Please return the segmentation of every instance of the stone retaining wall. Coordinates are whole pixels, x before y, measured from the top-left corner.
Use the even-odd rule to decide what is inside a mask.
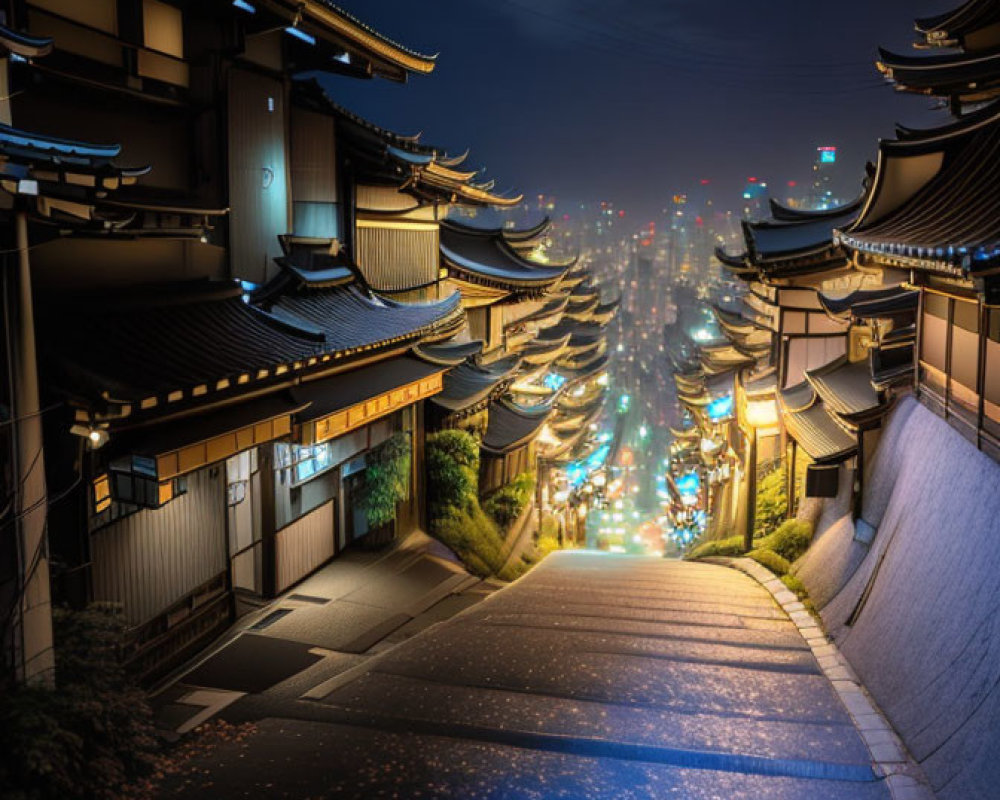
[[[870,547],[855,541],[849,506],[842,496],[825,504],[811,551],[797,564],[797,572],[810,590],[829,632],[925,771],[940,800],[967,800],[1000,796],[1000,618],[1000,467],[912,398],[905,398],[892,414],[871,466],[863,503],[863,518],[878,529]]]

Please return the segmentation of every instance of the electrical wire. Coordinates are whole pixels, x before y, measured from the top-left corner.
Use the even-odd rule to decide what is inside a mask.
[[[816,87],[804,89],[778,85],[776,79],[786,82],[806,79],[813,83],[824,78],[829,78],[834,70],[860,68],[862,62],[839,62],[833,65],[776,65],[777,72],[761,72],[762,66],[734,60],[727,61],[716,56],[707,56],[676,42],[674,49],[691,54],[682,59],[669,59],[670,50],[658,45],[655,52],[649,50],[644,43],[625,35],[614,35],[606,25],[595,27],[581,20],[579,15],[555,15],[516,0],[505,1],[520,10],[567,28],[575,29],[591,37],[580,44],[591,49],[620,56],[625,54],[667,67],[674,73],[701,78],[710,78],[713,85],[732,89],[790,96],[814,95],[828,96],[885,89],[887,82],[877,77],[865,80],[858,76],[859,82],[833,88]],[[721,66],[727,70],[728,74],[712,76],[705,73]],[[866,62],[866,68],[871,69],[871,62]],[[815,74],[810,74],[809,69],[818,70]]]
[[[58,401],[36,411],[8,419],[0,421],[0,428],[18,423],[25,420],[40,416],[50,411],[65,405],[64,401]]]

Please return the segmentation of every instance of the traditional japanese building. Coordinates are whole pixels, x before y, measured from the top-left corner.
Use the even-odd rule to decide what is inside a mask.
[[[530,317],[536,325],[544,323],[547,315],[541,312],[548,307],[548,316],[564,315],[570,303],[551,305],[552,294],[561,284],[572,264],[549,265],[530,260],[511,245],[509,237],[519,235],[503,229],[484,229],[446,220],[441,226],[440,256],[442,272],[446,272],[448,285],[461,293],[468,317],[470,337],[484,341],[484,354],[488,357],[514,353],[530,341],[524,329],[530,325],[525,319]]]
[[[836,496],[842,484],[840,466],[848,462],[854,474],[854,501],[858,502],[866,457],[873,450],[881,424],[896,390],[906,383],[906,357],[912,354],[914,295],[904,287],[905,273],[887,264],[860,269],[836,237],[837,228],[855,225],[876,190],[872,188],[843,208],[812,212],[771,204],[772,220],[744,223],[745,252],[735,256],[720,249],[716,254],[722,264],[748,285],[741,308],[715,308],[715,317],[729,345],[702,343],[701,373],[722,374],[735,369],[735,423],[741,432],[737,452],[746,486],[738,491],[747,510],[741,517],[748,538],[752,530],[757,479],[776,464],[785,465],[790,513],[796,505],[796,476],[806,460],[805,497]],[[694,383],[686,389],[706,405],[712,397]],[[777,396],[780,422],[772,399]]]
[[[854,224],[837,232],[838,240],[866,268],[888,267],[907,271],[909,286],[919,293],[916,357],[916,391],[922,402],[949,420],[961,433],[983,450],[1000,457],[1000,337],[996,334],[1000,319],[993,307],[999,295],[994,274],[1000,236],[996,221],[1000,200],[995,183],[993,151],[1000,140],[1000,108],[993,104],[980,112],[935,131],[902,131],[899,139],[880,143],[878,172],[870,201]],[[895,327],[887,336],[904,335]]]
[[[938,97],[948,102],[950,109],[957,115],[976,105],[1000,98],[1000,12],[992,0],[969,0],[958,8],[940,15],[916,20],[915,25],[919,38],[915,46],[931,54],[901,55],[880,48],[877,66],[880,72],[901,91]]]
[[[387,133],[333,105],[315,86],[295,79],[303,70],[402,79],[432,70],[434,61],[396,44],[325,2],[171,3],[154,0],[86,3],[14,0],[5,11],[16,27],[1,35],[12,84],[0,138],[4,190],[15,206],[2,216],[23,261],[13,317],[20,321],[10,417],[34,419],[15,432],[23,456],[20,503],[45,504],[42,468],[49,485],[49,550],[62,566],[52,581],[60,600],[117,602],[131,630],[130,666],[151,679],[227,624],[237,610],[283,591],[354,541],[407,532],[421,523],[425,400],[441,392],[449,368],[437,350],[467,326],[459,295],[439,286],[436,213],[447,203],[509,204],[457,168],[460,160]],[[368,530],[365,468],[391,438],[411,452],[411,482],[389,526]],[[48,572],[38,564],[30,570],[33,603],[22,608],[22,620],[48,615]],[[36,656],[9,647],[24,675],[43,673],[52,660],[41,625]],[[431,237],[391,238],[412,205],[419,233],[430,208]],[[44,514],[23,535],[33,552],[44,547]],[[392,225],[374,225],[392,194]],[[90,144],[65,137],[116,138],[121,145]],[[434,291],[404,294],[422,282],[424,266]],[[41,379],[35,382],[34,329],[38,331]],[[24,596],[23,573],[5,583]],[[136,167],[119,166],[120,152]]]

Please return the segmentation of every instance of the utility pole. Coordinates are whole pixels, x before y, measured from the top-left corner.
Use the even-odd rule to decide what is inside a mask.
[[[46,526],[48,502],[46,484],[29,255],[27,212],[17,204],[13,210],[15,255],[4,260],[3,293],[4,315],[9,321],[5,331],[10,380],[11,420],[13,443],[13,525],[17,554],[17,585],[10,612],[15,677],[18,681],[53,684],[54,680],[54,657],[52,633],[50,585]]]

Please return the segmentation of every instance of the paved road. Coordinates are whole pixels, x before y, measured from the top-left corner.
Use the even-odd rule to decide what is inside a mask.
[[[839,700],[796,629],[766,591],[748,577],[724,567],[593,553],[567,552],[552,555],[526,577],[461,614],[290,699],[234,703],[223,715],[232,722],[257,720],[257,733],[245,741],[224,744],[194,764],[204,772],[188,784],[176,779],[164,787],[164,796],[215,797],[684,798],[789,798],[870,800],[890,796],[872,770],[869,755]]]

